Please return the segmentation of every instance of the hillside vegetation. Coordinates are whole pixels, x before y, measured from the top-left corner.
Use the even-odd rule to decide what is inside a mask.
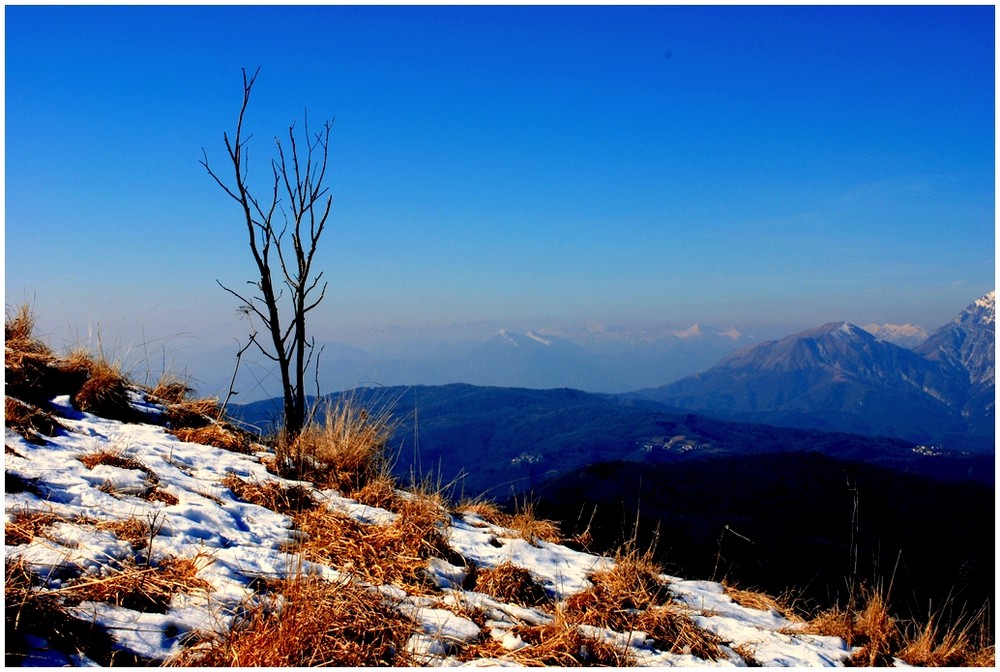
[[[641,547],[626,545],[605,556],[587,552],[587,536],[560,541],[560,526],[536,516],[529,504],[507,512],[484,500],[449,502],[427,481],[403,488],[391,476],[387,442],[394,429],[393,415],[343,399],[293,440],[251,435],[225,419],[216,400],[194,398],[183,381],[167,377],[150,387],[136,385],[114,362],[79,351],[59,356],[33,336],[30,311],[21,308],[5,320],[5,608],[7,665],[144,664],[238,666],[493,664],[538,665],[829,665],[860,664],[993,665],[992,637],[981,614],[968,614],[944,626],[937,617],[918,623],[892,618],[878,586],[858,587],[845,604],[813,614],[800,613],[787,600],[719,583],[670,577]]]

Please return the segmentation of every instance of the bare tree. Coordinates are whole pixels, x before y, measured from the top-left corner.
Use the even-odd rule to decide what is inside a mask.
[[[257,292],[248,296],[218,282],[221,287],[241,301],[241,309],[252,321],[259,320],[269,336],[269,343],[262,343],[253,329],[250,339],[264,355],[277,363],[283,390],[284,430],[296,436],[304,426],[306,413],[305,373],[311,362],[315,341],[307,337],[306,317],[324,298],[328,283],[322,282],[323,272],[313,273],[314,255],[331,209],[332,197],[323,183],[328,163],[332,120],[325,122],[321,132],[310,135],[307,117],[303,124],[303,147],[297,142],[294,122],[288,129],[287,148],[276,138],[277,157],[271,160],[272,173],[265,197],[259,198],[253,194],[248,183],[247,145],[252,136],[244,134],[244,121],[253,86],[260,68],[251,77],[243,69],[243,98],[234,137],[222,134],[232,168],[233,182],[224,181],[210,166],[205,149],[201,163],[212,178],[240,206],[247,233],[250,250],[259,272],[259,280],[247,281]],[[288,308],[279,310],[286,291]]]

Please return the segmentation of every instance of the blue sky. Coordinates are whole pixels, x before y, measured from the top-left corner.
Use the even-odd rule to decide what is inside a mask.
[[[769,324],[803,328],[828,321],[915,323],[933,330],[995,284],[994,113],[994,7],[295,7],[5,7],[6,16],[6,101],[5,298],[8,305],[30,300],[48,334],[85,336],[98,324],[112,340],[182,338],[225,343],[247,331],[217,281],[236,287],[254,276],[238,211],[198,165],[203,147],[217,166],[225,159],[221,134],[234,126],[241,95],[240,67],[262,68],[249,110],[252,170],[265,175],[275,137],[307,110],[313,124],[335,116],[329,177],[335,208],[317,260],[331,282],[327,300],[312,316],[316,336],[364,344],[364,334],[394,325],[428,327],[483,321],[537,329],[582,322]]]

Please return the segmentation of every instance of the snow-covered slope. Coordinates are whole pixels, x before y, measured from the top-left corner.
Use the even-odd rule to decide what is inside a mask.
[[[77,411],[66,396],[53,399],[50,405],[62,426],[53,436],[30,440],[8,427],[6,433],[5,557],[8,566],[28,567],[36,592],[62,604],[73,619],[94,626],[127,661],[168,662],[205,632],[226,632],[240,608],[254,598],[262,582],[306,572],[333,580],[360,583],[392,609],[413,620],[413,630],[399,660],[421,664],[518,664],[538,643],[527,639],[525,628],[555,623],[569,602],[591,588],[594,573],[614,568],[614,560],[536,539],[529,541],[516,531],[493,524],[473,512],[444,512],[438,527],[453,554],[426,559],[427,590],[415,592],[401,586],[364,584],[348,567],[311,563],[293,551],[305,533],[295,528],[294,518],[240,499],[223,481],[234,476],[251,483],[303,486],[322,507],[341,512],[363,526],[387,525],[399,514],[348,499],[333,490],[316,491],[308,483],[287,481],[269,472],[262,460],[268,453],[244,454],[180,440],[156,423],[124,423]],[[778,666],[842,665],[852,654],[840,638],[804,634],[802,626],[774,611],[739,606],[721,584],[661,575],[671,606],[720,643],[718,660],[704,660],[682,646],[670,647],[643,631],[622,631],[582,624],[574,626],[583,640],[611,644],[637,664],[661,666],[742,666],[749,662]],[[77,586],[101,584],[126,566],[153,568],[178,560],[191,560],[196,574],[191,590],[176,592],[160,610],[94,600],[65,602]],[[469,588],[469,574],[506,564],[524,567],[548,595],[543,606],[520,606]],[[91,652],[61,648],[41,627],[19,623],[25,664],[77,665],[95,662]],[[132,402],[147,418],[155,418],[163,409],[133,392]],[[107,450],[123,459],[89,467],[79,458]],[[9,530],[30,520],[43,520],[32,537],[14,538]],[[126,521],[137,521],[148,536],[136,541],[124,533]],[[484,616],[477,621],[468,616],[474,609]]]

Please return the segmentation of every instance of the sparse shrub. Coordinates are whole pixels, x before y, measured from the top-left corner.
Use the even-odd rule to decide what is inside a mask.
[[[383,601],[379,594],[346,581],[331,583],[318,577],[300,575],[273,583],[274,592],[258,596],[241,608],[225,633],[205,635],[205,641],[184,651],[171,663],[192,666],[262,667],[353,666],[381,666],[405,664],[407,660],[402,653],[406,642],[415,629],[414,623]]]

